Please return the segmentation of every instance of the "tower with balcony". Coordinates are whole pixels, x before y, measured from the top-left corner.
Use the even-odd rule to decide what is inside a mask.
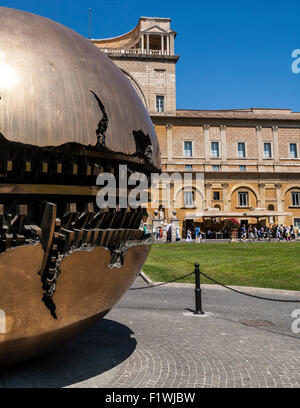
[[[177,33],[170,28],[171,18],[163,18],[141,17],[137,26],[129,32],[121,36],[107,39],[95,39],[91,40],[94,44],[109,56],[120,68],[125,74],[136,90],[143,102],[150,115],[158,115],[167,116],[176,114],[176,79],[175,66],[179,56],[175,54],[174,41]]]

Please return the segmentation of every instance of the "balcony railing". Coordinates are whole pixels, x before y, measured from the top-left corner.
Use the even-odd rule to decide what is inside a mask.
[[[138,55],[142,54],[145,55],[166,55],[164,56],[171,55],[166,50],[162,51],[163,50],[154,50],[148,49],[150,50],[144,49],[145,50],[139,49],[130,49],[110,48],[100,48],[101,50],[102,51],[109,54],[115,54]]]

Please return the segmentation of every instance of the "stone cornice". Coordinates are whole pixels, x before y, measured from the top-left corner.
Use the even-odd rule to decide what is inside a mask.
[[[117,60],[130,59],[143,61],[148,60],[155,60],[155,61],[159,60],[163,61],[168,60],[172,61],[177,62],[180,57],[179,55],[168,55],[138,54],[125,54],[113,52],[112,53],[108,52],[105,52],[106,55],[113,60]]]

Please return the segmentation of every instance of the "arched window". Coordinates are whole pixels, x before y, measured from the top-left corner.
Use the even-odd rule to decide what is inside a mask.
[[[270,204],[268,207],[268,211],[274,211],[274,205]]]

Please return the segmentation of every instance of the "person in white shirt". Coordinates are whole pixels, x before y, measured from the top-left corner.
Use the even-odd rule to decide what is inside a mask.
[[[189,228],[187,231],[187,236],[186,240],[187,242],[191,242],[192,240],[191,232]]]

